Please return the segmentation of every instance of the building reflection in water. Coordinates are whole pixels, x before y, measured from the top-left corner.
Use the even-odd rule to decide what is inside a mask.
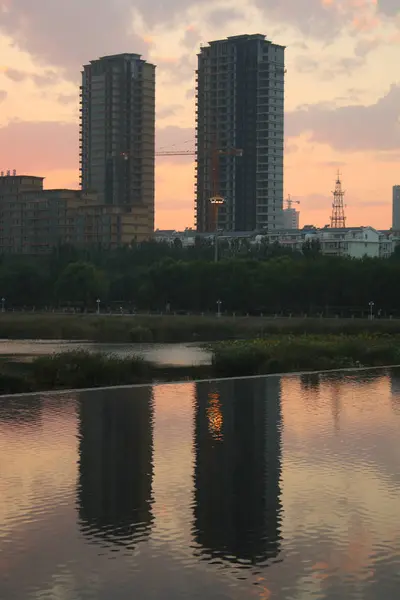
[[[94,542],[111,542],[124,546],[131,545],[148,537],[153,519],[152,512],[153,446],[153,402],[151,387],[130,388],[82,393],[79,399],[79,466],[78,505],[81,529]]]
[[[196,384],[195,413],[195,447],[194,536],[206,558],[210,555],[230,561],[245,561],[254,565],[278,556],[280,547],[280,527],[281,426],[280,377],[222,381],[209,384],[204,382]]]
[[[395,413],[400,415],[400,369],[391,369],[389,372],[390,387],[391,395],[391,400],[392,406],[394,413]]]

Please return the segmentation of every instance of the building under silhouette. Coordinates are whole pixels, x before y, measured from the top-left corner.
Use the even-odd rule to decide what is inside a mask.
[[[85,65],[82,73],[80,135],[80,157],[81,187],[85,190],[96,190],[100,203],[122,207],[136,218],[136,228],[138,240],[153,233],[154,229],[155,159],[155,66],[146,62],[137,54],[127,53],[102,57]]]
[[[219,382],[211,386],[200,382],[196,387],[195,428],[195,483],[194,522],[195,540],[206,554],[232,561],[240,560],[255,564],[274,558],[278,555],[280,547],[280,521],[281,431],[280,378],[263,379],[257,380],[235,380]]]
[[[153,405],[151,387],[142,387],[134,389],[121,389],[81,393],[79,400],[79,463],[78,504],[81,526],[84,534],[93,541],[104,541],[122,545],[135,543],[148,535],[153,521],[152,512],[153,447],[152,428]]]
[[[283,204],[284,101],[285,48],[267,41],[263,34],[235,36],[212,42],[202,48],[198,56],[196,125],[197,149],[196,194],[196,225],[199,232],[215,231],[213,212],[210,208],[210,198],[217,195],[224,199],[224,204],[220,206],[217,214],[218,228],[225,230],[245,231],[278,229],[281,225]]]

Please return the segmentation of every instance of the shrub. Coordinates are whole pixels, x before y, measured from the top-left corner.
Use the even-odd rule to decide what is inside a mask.
[[[153,341],[153,335],[152,331],[148,328],[138,325],[130,330],[130,342],[140,342],[144,343],[145,342],[149,343]]]
[[[149,365],[142,358],[134,356],[121,358],[116,356],[79,350],[39,357],[32,362],[32,375],[35,382],[40,389],[51,389],[92,387],[120,385],[142,382],[148,375]]]

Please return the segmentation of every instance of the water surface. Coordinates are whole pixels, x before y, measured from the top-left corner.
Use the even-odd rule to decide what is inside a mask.
[[[287,600],[325,599],[368,600],[398,598],[400,582],[400,450],[400,371],[350,374],[272,377],[61,394],[48,394],[0,399],[0,597],[9,600],[65,600],[196,599],[245,600],[255,598]]]

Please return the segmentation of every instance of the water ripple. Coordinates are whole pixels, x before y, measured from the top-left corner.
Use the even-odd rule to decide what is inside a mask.
[[[400,581],[399,489],[400,371],[264,378],[85,392],[77,394],[51,394],[0,400],[0,598],[36,600],[124,600],[132,596],[144,599],[267,599],[368,600],[397,598]]]

